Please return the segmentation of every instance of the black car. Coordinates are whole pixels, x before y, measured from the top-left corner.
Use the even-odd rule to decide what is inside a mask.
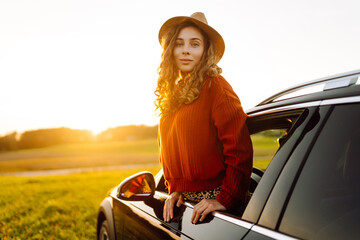
[[[130,177],[114,188],[101,204],[98,215],[97,228],[98,239],[246,239],[360,239],[360,78],[360,70],[320,79],[296,86],[274,95],[248,111],[247,125],[253,139],[260,138],[270,141],[262,143],[265,147],[273,143],[274,137],[278,139],[277,146],[272,154],[254,145],[254,167],[251,184],[251,197],[243,213],[236,215],[225,212],[215,212],[202,223],[194,224],[190,222],[194,205],[188,202],[176,210],[174,219],[169,223],[164,222],[162,216],[163,202],[167,197],[162,170],[154,178],[150,172],[142,172]]]

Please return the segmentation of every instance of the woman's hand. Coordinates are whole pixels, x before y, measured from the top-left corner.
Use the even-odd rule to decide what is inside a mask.
[[[184,199],[183,195],[179,192],[174,192],[170,194],[170,195],[166,200],[164,206],[163,217],[165,222],[170,222],[170,221],[173,217],[174,205],[176,204],[177,207],[179,207],[184,203]]]
[[[201,223],[204,219],[205,219],[208,214],[216,210],[225,211],[226,209],[222,204],[215,199],[204,199],[194,206],[194,207],[192,216],[191,221],[194,225],[199,219]]]

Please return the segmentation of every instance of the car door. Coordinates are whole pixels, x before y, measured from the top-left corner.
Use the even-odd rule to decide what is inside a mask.
[[[143,202],[127,201],[121,200],[117,198],[115,193],[112,194],[113,202],[113,211],[115,231],[116,239],[119,240],[132,239],[136,240],[155,239],[182,239],[169,228],[165,228],[162,224],[162,221],[156,217],[155,218],[152,214],[156,215],[155,211],[160,208],[153,209]]]

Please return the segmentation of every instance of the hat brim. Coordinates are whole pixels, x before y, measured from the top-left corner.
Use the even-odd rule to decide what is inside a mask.
[[[215,29],[204,23],[203,22],[191,17],[183,16],[179,16],[168,19],[165,23],[164,23],[160,29],[158,38],[161,45],[163,40],[172,27],[173,27],[187,21],[190,21],[197,25],[198,27],[206,33],[210,40],[213,44],[216,56],[217,56],[217,62],[215,63],[219,62],[223,55],[225,50],[225,45],[224,41],[222,37]]]

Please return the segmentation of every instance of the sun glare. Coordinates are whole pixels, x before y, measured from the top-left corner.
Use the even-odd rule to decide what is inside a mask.
[[[106,130],[107,128],[108,127],[100,126],[95,126],[87,130],[91,131],[94,136],[97,135],[102,132]]]

